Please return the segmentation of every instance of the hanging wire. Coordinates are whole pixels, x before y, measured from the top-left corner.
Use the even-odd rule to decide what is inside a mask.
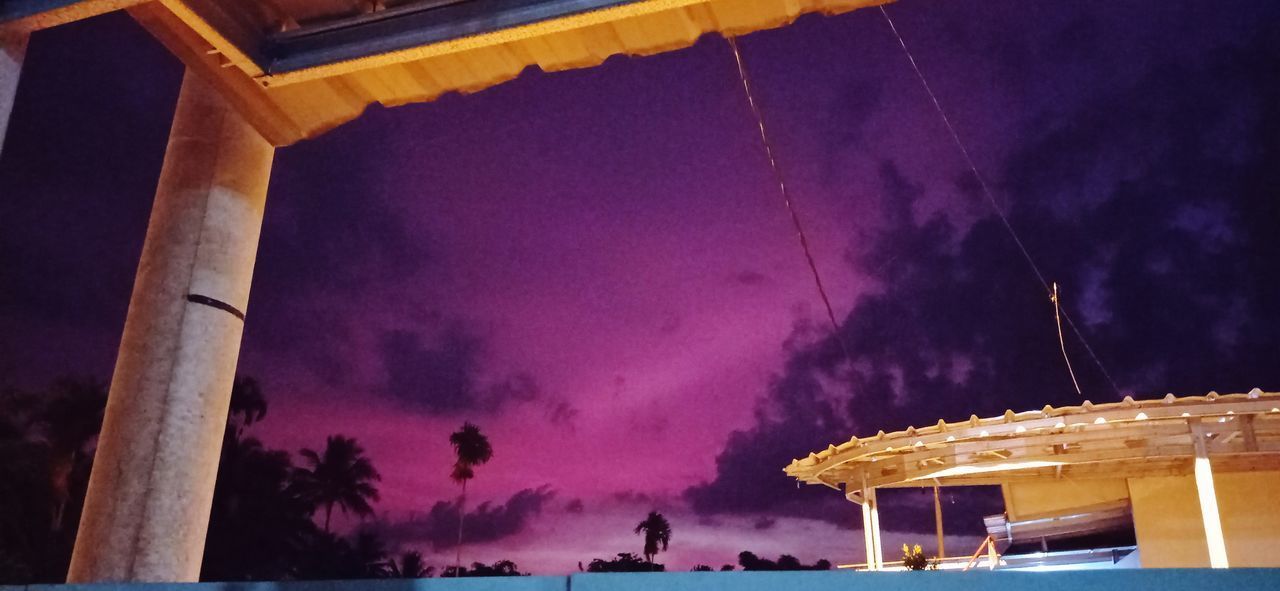
[[[852,366],[854,362],[853,356],[845,342],[836,319],[832,305],[823,283],[795,204],[786,186],[782,172],[767,132],[763,116],[757,104],[744,61],[734,36],[725,36],[732,50],[746,99],[757,124],[764,149],[780,193],[790,217],[819,295],[825,308],[830,323],[833,336]]]
[[[897,40],[921,84],[931,100],[936,110],[969,169],[977,181],[982,192],[1039,281],[1040,285],[1046,290],[1055,306],[1055,316],[1059,314],[1066,322],[1118,396],[1122,393],[1099,358],[1065,310],[1060,310],[1055,282],[1052,288],[999,205],[939,101],[886,9],[881,5],[879,10]],[[1061,337],[1061,320],[1059,320],[1059,334],[1065,360],[1066,358],[1065,343]],[[1081,393],[1073,372],[1071,372],[1073,382]],[[1068,370],[1071,364],[1067,359]]]
[[[1060,311],[1060,299],[1057,282],[1053,282],[1053,292],[1051,298],[1053,305],[1054,303],[1055,318],[1060,345],[1064,360],[1078,395],[1083,395],[1079,385],[1073,370],[1068,356],[1065,349],[1065,342],[1063,336],[1062,325]]]

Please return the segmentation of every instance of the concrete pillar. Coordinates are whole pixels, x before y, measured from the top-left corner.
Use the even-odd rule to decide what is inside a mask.
[[[7,127],[15,98],[28,38],[27,34],[12,34],[0,32],[0,153],[3,149]]]
[[[198,580],[231,387],[235,371],[274,149],[208,85],[189,70],[183,81],[126,320],[81,523],[68,574],[68,582],[119,581],[181,582]]]

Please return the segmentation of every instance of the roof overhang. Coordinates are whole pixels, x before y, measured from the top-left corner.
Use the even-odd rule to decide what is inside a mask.
[[[937,485],[994,485],[1059,478],[1121,478],[1192,473],[1195,456],[1193,438],[1203,437],[1215,471],[1280,470],[1280,394],[1254,390],[1246,394],[1196,396],[1137,401],[1127,397],[1121,402],[1095,405],[1087,401],[1083,405],[1017,413],[1010,411],[999,417],[953,422],[938,421],[937,425],[849,440],[791,462],[784,471],[803,482],[845,489],[854,501],[864,487],[925,487]]]
[[[192,70],[210,80],[269,141],[278,146],[315,136],[358,116],[370,103],[391,106],[427,101],[449,92],[472,93],[514,78],[530,66],[550,72],[595,66],[614,55],[649,55],[687,47],[709,32],[735,36],[786,25],[805,13],[837,14],[884,3],[889,0],[397,0],[156,0],[144,3],[137,0],[18,0],[17,6],[0,13],[0,32],[33,30],[123,7]]]

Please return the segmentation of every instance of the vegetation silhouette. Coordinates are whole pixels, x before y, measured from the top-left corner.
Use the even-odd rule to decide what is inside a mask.
[[[300,456],[307,462],[307,467],[296,469],[294,477],[295,485],[302,496],[316,508],[324,507],[323,530],[329,532],[332,509],[335,505],[347,512],[363,518],[373,513],[370,502],[379,500],[377,488],[373,483],[382,479],[380,475],[366,456],[363,449],[354,439],[339,435],[330,435],[322,453],[307,448],[300,451]]]
[[[64,581],[79,519],[106,400],[106,389],[99,381],[87,378],[62,378],[43,391],[27,392],[11,388],[0,391],[0,584],[59,583]]]
[[[518,576],[525,576],[529,574],[520,572],[517,565],[509,560],[500,560],[491,565],[475,562],[469,568],[452,566],[448,567],[441,576],[446,577],[495,577]]]
[[[253,435],[253,427],[268,417],[269,401],[256,380],[239,376],[233,385],[212,504],[200,579],[206,581],[315,580],[430,577],[436,572],[417,551],[406,551],[393,558],[376,528],[362,526],[346,537],[329,530],[333,507],[358,517],[371,515],[378,496],[379,473],[355,438],[332,434],[321,451],[301,450],[301,467],[294,464],[290,452],[269,448]],[[107,398],[106,386],[94,379],[61,379],[44,389],[29,392],[13,388],[0,390],[0,584],[62,583],[65,579]],[[477,563],[461,570],[461,577],[523,575],[509,559],[488,565]],[[473,440],[464,440],[468,468],[488,460],[493,452],[477,453]]]
[[[775,561],[761,558],[749,551],[744,551],[739,554],[739,564],[744,571],[792,571],[815,570],[830,570],[831,564],[827,559],[820,559],[812,565],[805,565],[792,555],[783,554]]]
[[[665,572],[665,565],[657,564],[630,553],[618,553],[614,559],[608,560],[597,558],[591,560],[586,569],[587,572],[597,573],[614,572]]]
[[[394,559],[387,561],[387,573],[389,578],[400,578],[411,579],[432,577],[435,568],[426,565],[420,552],[410,551],[402,554],[398,562]]]
[[[655,557],[659,551],[667,551],[672,533],[670,524],[662,514],[656,511],[651,511],[647,517],[635,527],[634,533],[644,535],[644,554],[646,562],[652,564]]]
[[[457,457],[450,478],[461,485],[462,489],[459,506],[458,542],[456,548],[455,562],[452,572],[456,573],[465,573],[466,569],[462,567],[461,556],[463,541],[463,527],[464,523],[467,482],[475,476],[474,468],[487,462],[494,456],[490,442],[477,426],[469,422],[464,422],[463,426],[448,437]],[[467,576],[464,574],[459,574],[456,576]]]

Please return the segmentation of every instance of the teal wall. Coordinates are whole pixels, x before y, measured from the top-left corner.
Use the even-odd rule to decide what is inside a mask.
[[[617,574],[577,574],[566,577],[533,577],[312,582],[57,585],[0,586],[0,591],[695,591],[995,591],[1007,589],[1014,591],[1125,591],[1140,590],[1173,591],[1280,591],[1280,569],[1233,569],[1222,571],[1203,569],[1125,570],[1029,573],[1025,572],[906,572],[872,573],[841,571],[811,572],[709,572]]]

